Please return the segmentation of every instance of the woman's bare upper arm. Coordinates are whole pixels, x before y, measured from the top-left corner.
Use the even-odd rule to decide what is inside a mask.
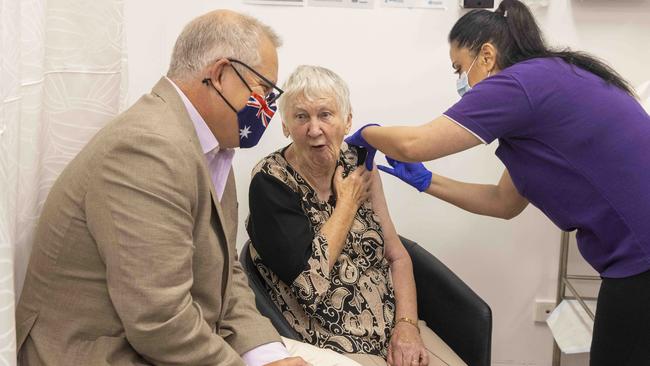
[[[385,250],[385,255],[388,261],[391,262],[408,255],[399,238],[396,230],[389,213],[387,204],[380,175],[376,166],[371,173],[372,175],[373,183],[371,200],[372,200],[373,209],[378,217],[381,225],[384,236]]]

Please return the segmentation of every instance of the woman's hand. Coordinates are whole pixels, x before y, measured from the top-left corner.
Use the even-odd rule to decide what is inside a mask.
[[[362,132],[365,128],[373,126],[380,126],[377,124],[371,123],[373,124],[367,124],[360,128],[356,132],[345,139],[345,142],[349,145],[359,146],[365,148],[367,152],[365,163],[366,169],[370,171],[373,170],[373,163],[375,154],[377,150],[364,139]]]
[[[416,162],[412,163],[399,161],[386,156],[386,159],[391,167],[380,165],[377,168],[398,178],[417,189],[418,191],[422,192],[428,189],[431,184],[432,174],[421,162]]]
[[[333,181],[333,190],[336,196],[337,201],[332,214],[319,231],[326,239],[328,243],[328,261],[330,270],[333,268],[346,244],[346,238],[354,221],[355,216],[357,211],[363,202],[369,199],[370,195],[371,179],[371,175],[364,167],[358,167],[345,178],[343,176],[343,167],[338,166],[334,174]]]
[[[337,200],[337,206],[340,204],[347,204],[354,208],[354,213],[360,207],[362,203],[370,198],[371,178],[371,174],[363,167],[358,167],[345,178],[343,178],[343,166],[338,166],[334,174],[333,185]]]
[[[398,322],[394,327],[388,348],[387,364],[391,366],[427,366],[429,362],[428,353],[423,343],[418,330],[414,325],[404,322]]]

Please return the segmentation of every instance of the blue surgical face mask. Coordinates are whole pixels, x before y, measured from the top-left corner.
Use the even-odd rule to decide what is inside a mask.
[[[472,89],[472,88],[469,83],[468,76],[469,71],[470,71],[478,57],[478,54],[476,58],[475,58],[467,71],[463,71],[457,81],[457,90],[458,94],[462,97],[468,91]]]

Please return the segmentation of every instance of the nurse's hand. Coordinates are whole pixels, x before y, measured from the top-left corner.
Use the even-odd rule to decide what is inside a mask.
[[[423,192],[431,185],[432,173],[421,163],[408,163],[399,161],[386,156],[386,159],[391,167],[380,165],[377,166],[379,170],[386,172],[398,178],[417,189],[418,191]]]
[[[374,157],[377,150],[366,141],[362,135],[362,131],[367,127],[372,126],[380,126],[377,124],[366,124],[354,133],[345,139],[345,142],[349,145],[361,146],[367,150],[367,153],[365,161],[365,166],[368,171],[372,171],[373,167]]]

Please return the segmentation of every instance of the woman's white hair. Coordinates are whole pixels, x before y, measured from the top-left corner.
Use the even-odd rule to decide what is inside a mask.
[[[187,80],[201,72],[207,65],[221,58],[234,58],[254,67],[261,63],[259,51],[260,41],[265,37],[269,39],[276,48],[281,46],[281,39],[269,26],[250,16],[226,10],[217,10],[198,17],[187,24],[177,39],[174,47],[167,76],[172,79],[179,80]]]
[[[290,106],[294,104],[297,99],[304,98],[308,101],[319,99],[326,97],[333,97],[342,116],[346,118],[352,113],[349,90],[347,85],[339,75],[324,67],[308,65],[302,65],[297,67],[284,83],[283,87],[284,93],[278,101],[279,109],[282,116],[285,120],[288,115]]]

